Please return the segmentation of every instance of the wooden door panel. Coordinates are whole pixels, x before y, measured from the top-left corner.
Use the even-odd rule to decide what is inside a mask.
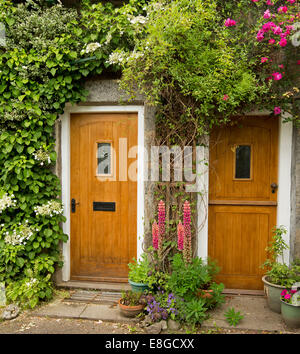
[[[254,206],[224,206],[217,205],[210,206],[209,231],[209,253],[212,258],[217,260],[221,270],[217,279],[224,282],[229,288],[235,284],[235,288],[240,288],[239,284],[243,284],[245,288],[252,289],[259,289],[262,287],[261,278],[264,272],[260,267],[266,258],[266,253],[265,249],[271,239],[271,229],[276,223],[276,207]]]
[[[72,114],[71,119],[71,198],[75,198],[78,203],[75,213],[71,213],[71,279],[127,281],[128,269],[128,264],[136,254],[137,210],[137,182],[130,179],[119,181],[119,139],[127,139],[127,150],[123,152],[126,160],[130,148],[137,145],[137,114]],[[105,175],[98,173],[98,144],[108,144],[111,148],[110,172]],[[93,207],[93,202],[104,202],[115,203],[115,211],[96,211]]]
[[[263,273],[260,267],[267,257],[265,249],[271,239],[272,230],[276,223],[277,190],[272,194],[271,183],[277,183],[278,135],[278,120],[270,117],[248,117],[236,126],[215,129],[211,134],[210,143],[209,207],[208,220],[209,228],[208,253],[210,257],[218,261],[221,271],[217,279],[223,282],[226,288],[247,289],[263,289],[261,278]],[[246,146],[249,153],[247,161],[248,165],[246,178],[236,178],[236,171],[237,149]]]
[[[214,182],[210,185],[210,200],[237,200],[277,201],[277,195],[271,193],[270,184],[277,181],[277,163],[273,163],[277,160],[278,148],[274,141],[278,142],[278,120],[274,122],[274,118],[252,117],[247,119],[247,123],[242,123],[234,127],[229,128],[217,129],[212,133],[210,141],[210,180]],[[234,158],[235,156],[234,147],[243,144],[251,146],[252,157],[251,166],[252,171],[251,179],[247,180],[238,180],[234,179]]]

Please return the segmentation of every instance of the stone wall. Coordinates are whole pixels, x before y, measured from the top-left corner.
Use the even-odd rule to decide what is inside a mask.
[[[300,259],[300,128],[293,127],[293,132],[292,155],[292,162],[291,185],[291,233],[290,252],[290,256],[291,260],[298,258]]]

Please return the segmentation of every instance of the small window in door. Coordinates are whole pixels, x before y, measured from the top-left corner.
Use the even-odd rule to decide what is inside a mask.
[[[97,175],[111,175],[112,173],[112,160],[111,143],[107,143],[101,142],[103,143],[97,143]]]
[[[251,146],[249,145],[237,145],[235,149],[235,174],[234,178],[237,179],[250,179],[251,177]]]

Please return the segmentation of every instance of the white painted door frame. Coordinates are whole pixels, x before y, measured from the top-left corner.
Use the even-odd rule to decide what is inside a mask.
[[[280,119],[279,132],[278,167],[278,179],[277,210],[277,226],[283,225],[288,229],[284,239],[290,247],[291,200],[291,186],[292,142],[293,126],[292,122],[283,123],[284,116]],[[208,165],[203,169],[198,181],[199,185],[199,190],[203,192],[198,197],[197,207],[198,211],[198,225],[202,226],[198,230],[198,243],[197,255],[206,260],[208,256],[208,203],[209,181],[209,148],[207,147],[204,152],[205,158]],[[271,114],[270,112],[252,112],[248,114],[252,116]],[[289,265],[289,250],[284,251],[284,261]]]
[[[142,245],[144,233],[144,156],[143,152],[144,146],[144,106],[141,105],[137,106],[117,106],[77,106],[79,105],[72,106],[68,104],[65,109],[64,113],[61,117],[61,157],[62,171],[61,175],[62,191],[62,202],[64,206],[64,215],[67,219],[63,226],[63,232],[69,236],[68,241],[63,244],[63,251],[62,249],[64,264],[62,270],[62,280],[66,281],[70,280],[70,244],[72,235],[70,233],[70,115],[73,113],[137,113],[138,117],[138,155],[137,196],[137,253],[136,257],[139,258],[142,253]]]

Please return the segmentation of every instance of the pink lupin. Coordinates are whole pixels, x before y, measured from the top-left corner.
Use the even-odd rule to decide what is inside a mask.
[[[190,203],[186,200],[183,207],[183,216],[184,236],[184,249],[183,256],[186,264],[191,263],[192,257],[191,233],[191,216]]]
[[[152,241],[154,249],[156,250],[158,249],[159,237],[159,229],[158,225],[156,221],[155,220],[152,226]]]
[[[165,231],[165,214],[166,216],[165,208],[165,204],[161,199],[158,205],[158,227],[159,231],[158,244],[158,249],[159,259],[162,255],[163,242]]]
[[[178,236],[177,240],[178,250],[182,251],[184,247],[184,227],[181,222],[182,221],[180,221],[177,227],[177,236]]]

